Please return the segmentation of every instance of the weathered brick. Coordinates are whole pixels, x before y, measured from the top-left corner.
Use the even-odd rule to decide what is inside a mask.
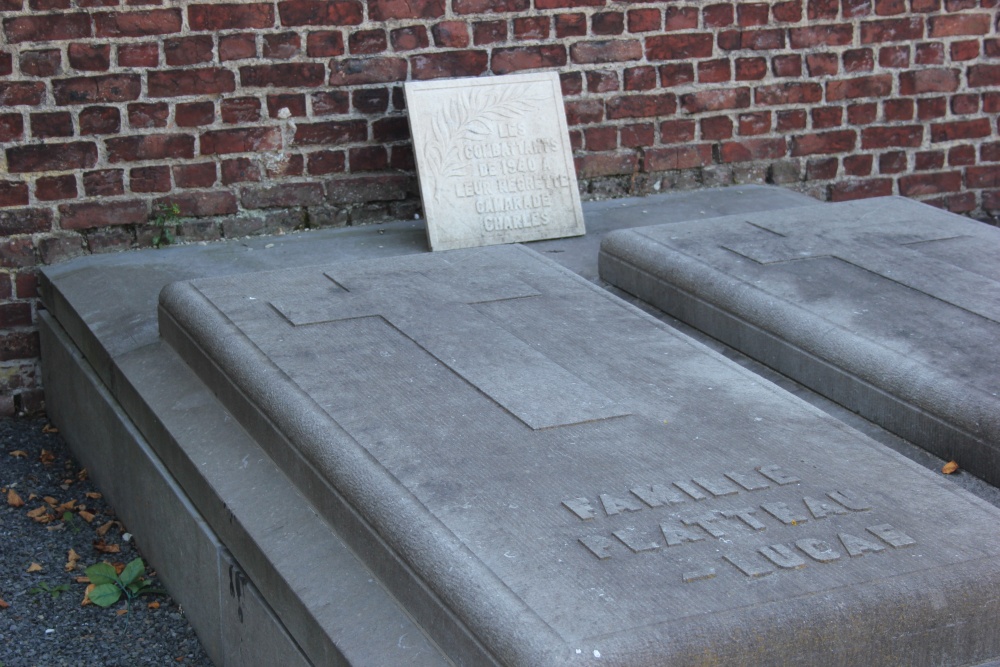
[[[842,125],[843,108],[839,107],[821,107],[811,109],[810,114],[812,118],[812,125],[813,129],[826,129]]]
[[[339,31],[314,31],[307,34],[306,51],[307,56],[314,58],[321,57],[335,57],[345,54],[345,48],[343,34]]]
[[[330,67],[331,71],[329,85],[336,86],[356,85],[400,81],[407,79],[408,63],[405,58],[376,57],[372,58],[347,58],[333,61]]]
[[[913,99],[896,99],[894,100],[887,100],[883,102],[883,111],[886,121],[894,122],[895,121],[906,121],[914,119],[915,105]]]
[[[166,64],[175,67],[212,62],[214,45],[213,38],[209,35],[192,36],[164,40],[164,51]]]
[[[746,162],[760,160],[775,160],[784,157],[788,149],[785,138],[767,139],[757,139],[745,140],[737,142],[726,142],[722,144],[720,151],[720,157],[723,163]]]
[[[772,128],[772,123],[771,112],[757,112],[740,114],[738,121],[738,131],[741,136],[751,136],[765,134],[770,132]]]
[[[238,29],[264,29],[274,27],[275,23],[274,8],[273,3],[192,4],[188,6],[188,22],[191,29],[197,31],[216,31]],[[279,2],[279,12],[282,12],[285,5],[299,3]],[[337,5],[337,2],[324,3],[316,2],[317,5]],[[285,22],[283,16],[282,25],[290,25]]]
[[[348,159],[351,172],[360,172],[383,171],[388,168],[388,153],[384,146],[364,146],[349,149],[348,154]]]
[[[945,51],[944,44],[940,42],[932,42],[930,43],[918,43],[915,47],[915,62],[919,65],[940,65],[944,64],[945,58]]]
[[[909,45],[901,46],[884,47],[879,50],[879,65],[886,68],[908,68],[911,62]]]
[[[583,179],[634,173],[638,170],[638,155],[633,151],[619,151],[617,152],[595,153],[588,154],[575,158],[575,164],[578,176]]]
[[[90,15],[82,12],[64,12],[52,14],[35,14],[27,16],[8,18],[3,20],[4,32],[9,43],[38,42],[46,42],[86,38],[92,35]]]
[[[965,181],[966,187],[973,188],[1000,188],[1000,165],[990,165],[978,167],[969,167],[965,173]]]
[[[585,41],[573,43],[570,47],[570,58],[574,63],[585,64],[606,63],[638,60],[642,58],[642,45],[640,40],[630,39],[620,40]]]
[[[70,230],[94,228],[116,225],[145,223],[149,217],[149,210],[146,202],[137,200],[114,202],[86,202],[63,204],[58,207],[62,229]]]
[[[35,247],[31,236],[20,236],[15,238],[0,239],[0,267],[16,268],[23,267],[28,267],[36,265],[38,261],[35,254]]]
[[[61,73],[62,65],[62,55],[59,49],[43,49],[20,52],[19,61],[20,70],[25,76],[42,77],[51,77]]]
[[[702,61],[697,64],[697,75],[699,83],[720,83],[729,81],[732,77],[731,64],[729,59],[715,59],[717,60]]]
[[[718,28],[728,26],[733,24],[735,20],[734,4],[729,3],[711,5],[704,7],[702,11],[704,24],[706,28]]]
[[[297,125],[294,140],[295,144],[300,146],[333,145],[360,142],[367,139],[367,123],[362,120],[344,120],[313,123],[303,123]]]
[[[253,123],[259,121],[261,117],[261,104],[260,100],[254,97],[239,97],[226,99],[222,101],[220,110],[222,121],[226,124],[242,124]]]
[[[175,33],[182,29],[182,17],[180,9],[155,9],[157,10],[122,12],[99,12],[94,14],[95,36],[103,38],[115,38],[126,37],[130,38]]]
[[[122,44],[117,46],[118,60],[119,67],[152,68],[159,66],[159,49],[156,43],[140,43],[136,44]]]
[[[943,97],[936,97],[932,98],[921,98],[917,100],[917,116],[919,120],[927,120],[944,117],[947,113],[947,98]]]
[[[620,89],[617,72],[605,70],[593,70],[586,73],[587,87],[588,92],[594,93],[611,92],[616,91]]]
[[[395,19],[426,19],[439,18],[445,14],[445,0],[371,0],[367,2],[370,21],[385,21]],[[460,4],[461,0],[456,0],[456,4]],[[456,12],[460,10],[456,6]]]
[[[697,29],[698,26],[699,14],[697,7],[685,7],[669,6],[664,9],[664,30],[669,32],[676,31],[683,31]]]
[[[29,202],[29,191],[26,183],[19,181],[0,181],[0,207],[21,206],[26,206]],[[16,233],[29,233],[27,232],[10,231],[3,223],[4,218],[0,217],[0,235],[8,235]],[[5,215],[1,211],[0,216]]]
[[[113,74],[90,77],[77,77],[65,79],[58,79],[53,81],[53,92],[56,103],[60,105],[124,102],[138,99],[141,93],[141,76],[136,74]]]
[[[624,95],[607,100],[606,107],[608,119],[614,119],[661,116],[671,115],[677,111],[677,97],[671,93],[659,93],[661,94],[635,95]]]
[[[489,44],[506,41],[507,37],[507,21],[498,20],[496,21],[481,21],[472,23],[473,31],[473,45],[479,45]]]
[[[686,34],[655,35],[646,38],[646,57],[650,60],[684,60],[696,58],[707,58],[713,56],[714,39],[712,33],[690,33]]]
[[[852,177],[863,176],[867,176],[871,175],[874,160],[872,155],[853,155],[845,157],[843,161],[845,174]]]
[[[739,81],[752,80],[759,80],[766,77],[768,70],[767,59],[759,57],[750,57],[748,58],[737,58],[735,62],[735,79]]]
[[[850,45],[853,41],[854,33],[853,26],[849,24],[833,24],[825,25],[794,28],[789,29],[789,39],[790,47],[794,49],[808,49],[825,46],[843,46]]]
[[[19,359],[36,359],[40,353],[39,335],[37,331],[33,332],[17,331],[0,335],[0,361],[9,361]]]
[[[411,176],[400,174],[381,174],[377,175],[353,176],[330,180],[327,184],[327,198],[330,203],[341,203],[348,204],[362,202],[391,201],[405,199],[415,191],[415,185]]]
[[[832,53],[815,53],[806,55],[806,62],[809,73],[811,77],[830,76],[836,76],[839,72],[839,60],[836,54]]]
[[[567,101],[565,107],[568,125],[572,126],[597,122],[604,120],[604,105],[602,101],[594,99],[581,100]]]
[[[468,24],[462,21],[443,21],[432,26],[432,35],[436,46],[451,48],[465,48],[470,44]],[[383,44],[381,50],[385,50],[384,37],[383,32]],[[352,46],[352,53],[355,51]]]
[[[412,75],[415,80],[423,80],[447,77],[478,76],[486,71],[489,57],[487,51],[471,50],[464,51],[451,51],[418,55],[411,58],[412,68]]]
[[[504,74],[520,70],[561,67],[567,63],[567,56],[565,47],[561,45],[540,45],[532,46],[494,49],[493,53],[491,68],[494,74]]]
[[[961,14],[932,16],[928,20],[928,36],[933,38],[944,37],[950,37],[962,35],[984,35],[990,33],[991,23],[991,15],[984,13],[968,14]]]
[[[950,108],[953,115],[967,115],[979,113],[979,104],[980,96],[977,94],[964,94],[953,96],[950,101]]]
[[[306,110],[306,100],[304,94],[276,94],[268,95],[266,101],[268,111],[268,115],[272,118],[283,118],[287,113],[289,117],[304,117],[307,115]]]
[[[256,57],[257,53],[256,41],[252,34],[231,34],[219,36],[219,40],[218,53],[220,62],[252,58]]]
[[[216,192],[186,192],[156,199],[153,203],[154,207],[166,204],[176,204],[180,211],[180,215],[186,217],[207,217],[233,215],[239,210],[235,194],[227,191],[218,191]]]
[[[42,112],[40,113],[32,113],[29,115],[32,138],[71,137],[74,132],[72,115],[67,112]]]
[[[931,140],[933,144],[944,141],[960,140],[987,137],[992,134],[991,121],[985,117],[973,120],[945,122],[946,123],[936,123],[931,125]]]
[[[853,130],[839,130],[828,132],[794,136],[791,142],[791,157],[799,157],[808,155],[838,153],[848,152],[854,150],[857,139],[857,132]]]
[[[194,137],[186,134],[153,134],[111,138],[106,140],[109,163],[128,162],[174,158],[192,158],[194,154]]]
[[[872,71],[874,68],[874,54],[872,49],[866,48],[864,49],[852,49],[844,52],[842,57],[845,72],[852,73],[866,71]]]
[[[661,123],[659,128],[661,143],[668,144],[685,143],[693,141],[695,136],[696,125],[693,120],[669,120]]]
[[[847,107],[847,124],[857,126],[868,125],[876,121],[878,116],[878,104],[874,102],[868,103],[852,104]]]
[[[73,175],[64,175],[60,176],[55,176],[41,177],[35,181],[35,197],[40,201],[51,201],[69,199],[74,199],[78,196],[76,180]]]
[[[907,126],[891,126],[871,127],[863,129],[861,135],[861,147],[865,150],[881,149],[891,147],[919,147],[922,143],[924,129],[922,125],[909,125]]]
[[[200,135],[200,154],[205,155],[213,155],[239,153],[252,153],[279,149],[281,145],[281,138],[279,129],[270,127],[251,127],[247,128],[208,131]]]
[[[823,90],[821,84],[810,82],[790,82],[759,87],[754,90],[755,104],[768,106],[798,104],[813,104],[822,100]]]
[[[945,159],[944,151],[918,151],[915,155],[914,171],[920,171],[937,170],[943,168]]]
[[[324,84],[325,74],[325,67],[317,63],[283,63],[279,64],[246,66],[240,68],[240,82],[243,87],[274,87],[287,88],[316,87]]]
[[[662,25],[662,20],[660,10],[656,8],[646,8],[629,10],[627,14],[628,33],[652,32],[660,30]]]
[[[234,73],[226,69],[211,67],[203,68],[165,70],[150,72],[147,81],[149,98],[227,93],[235,91],[236,85]]]
[[[171,190],[170,168],[164,165],[159,166],[141,167],[131,169],[129,175],[129,187],[131,191],[136,193],[167,192]]]
[[[667,171],[702,167],[712,164],[713,160],[711,144],[696,144],[684,146],[663,148],[648,148],[643,152],[644,162],[644,171],[648,172]]]
[[[123,170],[117,169],[105,169],[85,172],[83,176],[84,192],[89,197],[103,197],[121,195],[124,193],[124,174]]]
[[[958,192],[962,186],[962,174],[958,171],[903,175],[899,180],[899,190],[901,195],[909,197],[923,196],[948,192]]]
[[[797,54],[789,54],[787,55],[781,55],[773,57],[771,61],[771,66],[774,76],[779,77],[800,77],[802,74],[802,57]]]
[[[611,12],[597,12],[591,16],[591,32],[595,35],[621,35],[624,31],[624,22],[625,16],[623,12],[609,11]],[[697,12],[695,11],[696,22],[697,20]],[[695,28],[697,24],[695,21]]]
[[[866,76],[827,82],[826,87],[827,101],[835,101],[867,97],[886,97],[891,93],[893,80],[892,76],[888,74],[880,75]]]
[[[996,87],[1000,86],[1000,65],[988,64],[980,64],[969,67],[968,72],[968,81],[970,87]]]
[[[67,53],[70,66],[75,69],[83,71],[107,71],[110,66],[110,57],[111,47],[107,44],[94,44],[74,43],[69,45]]]
[[[733,134],[733,120],[727,116],[715,116],[706,118],[700,119],[701,135],[702,139],[708,141],[718,141],[731,138]]]
[[[900,87],[900,94],[909,96],[935,92],[952,92],[957,90],[960,84],[960,74],[958,69],[933,68],[902,72],[899,77]]]
[[[907,18],[889,19],[868,21],[861,24],[860,40],[862,44],[882,43],[898,41],[911,41],[921,39],[924,35],[924,19],[917,16]]]
[[[708,90],[686,94],[681,97],[681,106],[689,113],[697,113],[730,109],[745,108],[750,106],[750,89],[745,87],[740,88]]]
[[[49,208],[24,208],[0,210],[0,236],[11,236],[17,234],[24,234],[41,233],[50,231],[52,226],[52,213]],[[17,197],[18,201],[23,201],[23,205],[27,203],[27,186],[23,183],[19,183],[23,190],[23,197]],[[10,205],[4,202],[5,206]],[[5,196],[5,201],[9,201]]]
[[[551,33],[551,18],[547,16],[526,16],[513,19],[514,38],[518,40],[525,40],[548,39]]]
[[[373,139],[379,143],[385,143],[403,141],[408,141],[410,138],[409,126],[405,116],[390,116],[377,120],[372,123],[372,129]]]
[[[653,123],[639,123],[622,126],[620,132],[620,142],[622,147],[642,148],[653,145],[655,141],[655,127]]]
[[[221,173],[222,183],[226,185],[242,182],[256,182],[261,180],[260,168],[256,162],[248,158],[237,158],[223,161],[221,165]]]
[[[308,154],[307,158],[308,172],[312,175],[321,175],[333,173],[341,173],[345,171],[346,165],[346,158],[343,151],[337,151],[321,150]]]
[[[113,134],[120,132],[121,123],[119,110],[115,107],[104,107],[96,106],[82,109],[79,114],[80,135]]]
[[[17,173],[51,171],[61,171],[93,167],[97,161],[97,147],[92,141],[61,143],[50,143],[42,145],[35,145],[13,146],[6,150],[8,169],[9,173]]]
[[[43,83],[37,82],[0,82],[0,106],[7,106],[5,107],[24,105],[37,106],[41,104],[44,99],[45,93],[45,87]]]
[[[178,127],[194,127],[213,123],[215,119],[215,106],[213,102],[194,102],[196,103],[178,104],[175,110],[175,121]]]
[[[169,116],[169,106],[165,103],[136,103],[128,105],[127,109],[129,124],[133,129],[144,129],[162,127],[166,127]]]
[[[834,184],[830,189],[830,200],[836,202],[868,198],[889,196],[893,194],[893,180],[889,178],[873,178],[871,179],[847,180]]]
[[[263,41],[263,50],[262,54],[264,58],[273,59],[289,59],[295,57],[300,53],[301,45],[301,39],[297,33],[289,32],[273,34],[265,35]]]
[[[383,113],[388,109],[389,99],[389,91],[386,89],[372,89],[359,89],[352,91],[351,97],[353,106],[355,110],[363,114],[379,114]]]
[[[648,66],[626,68],[623,73],[623,86],[626,91],[633,91],[650,90],[656,87],[656,71],[654,67]]]
[[[965,145],[963,146],[955,146],[948,151],[948,162],[949,166],[970,166],[976,164],[976,147],[972,145]]]
[[[570,14],[558,14],[555,18],[555,23],[556,37],[560,39],[570,37],[585,36],[587,33],[587,18],[585,14],[579,13],[574,13]]]
[[[318,183],[284,183],[261,187],[245,187],[240,189],[240,198],[244,207],[251,209],[274,208],[284,208],[298,206],[311,206],[321,204],[324,200],[324,193],[323,186]]]
[[[210,187],[215,184],[217,177],[215,162],[204,162],[191,164],[175,165],[171,168],[174,181],[177,187],[182,188],[205,188]]]

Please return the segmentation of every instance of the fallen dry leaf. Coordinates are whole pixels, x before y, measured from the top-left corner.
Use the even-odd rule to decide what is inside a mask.
[[[0,609],[4,609],[9,607],[11,605],[5,601],[1,598],[0,599]]]
[[[77,500],[73,499],[64,503],[63,503],[56,508],[56,513],[61,514],[67,511],[72,510],[77,504]]]
[[[960,468],[956,461],[952,460],[945,464],[942,469],[942,473],[947,474],[951,474],[955,472]]]
[[[59,429],[55,427],[50,424],[46,424],[42,429],[42,432],[48,434],[55,434],[59,433]]]
[[[40,454],[39,459],[43,464],[48,465],[54,462],[55,458],[54,454],[46,449],[42,449]]]
[[[104,540],[97,540],[93,544],[94,549],[102,553],[119,553],[120,549],[119,545],[110,545],[106,544]]]
[[[147,608],[152,609],[157,609],[160,607],[160,603],[158,601],[155,601],[148,603]]]
[[[82,558],[71,548],[68,553],[67,560],[65,566],[65,570],[68,572],[75,570],[77,562]]]
[[[86,606],[92,604],[91,600],[89,599],[89,595],[92,590],[97,586],[91,582],[85,590],[85,594],[81,602],[81,606]]]
[[[95,515],[89,512],[80,510],[77,514],[88,523],[94,522]]]
[[[124,570],[126,566],[123,562],[116,562],[111,564],[115,570],[116,574],[120,575]]]
[[[120,616],[128,613],[128,609],[120,609],[116,611],[116,613],[119,617]]]
[[[7,496],[7,504],[15,508],[24,506],[24,502],[18,493],[13,489],[8,489]]]
[[[43,568],[40,564],[36,562],[32,562],[30,566],[26,570],[28,573],[39,572],[43,570]]]
[[[25,458],[27,457],[27,453],[25,451],[21,450],[15,450],[11,452],[10,451],[10,455],[16,457]]]
[[[88,479],[89,474],[86,468],[79,470],[76,477],[78,481],[84,481]]]
[[[85,576],[79,576],[75,578],[75,582],[78,583],[87,583],[87,584],[91,583],[89,577]]]
[[[115,521],[108,521],[96,529],[97,535],[103,537],[107,533],[110,528],[114,525]]]
[[[85,496],[89,499],[99,499],[103,497],[101,493],[97,492],[87,492]]]
[[[45,496],[44,495],[43,500],[51,506],[55,507],[58,503],[58,500],[55,498],[51,496]]]

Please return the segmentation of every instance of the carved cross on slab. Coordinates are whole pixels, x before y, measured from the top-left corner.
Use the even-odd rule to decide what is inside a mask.
[[[497,301],[538,297],[541,293],[525,283],[508,276],[499,281],[495,273],[470,279],[466,272],[460,281],[456,272],[445,270],[421,273],[409,271],[381,273],[331,271],[323,274],[341,289],[332,292],[329,299],[319,302],[311,298],[300,302],[286,299],[272,304],[292,325],[301,326],[357,318],[376,317],[382,319],[534,430],[631,414],[609,398],[504,329],[503,325],[477,309],[477,305]]]

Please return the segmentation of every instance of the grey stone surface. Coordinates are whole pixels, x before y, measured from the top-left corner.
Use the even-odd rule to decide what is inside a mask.
[[[404,87],[430,249],[441,250],[581,235],[585,231],[558,72],[540,72],[494,77],[405,82]]]
[[[1000,356],[995,343],[1000,336],[1000,230],[905,199],[886,198],[719,218],[706,223],[690,223],[619,232],[604,240],[600,263],[603,278],[942,457],[957,460],[961,467],[995,484],[1000,480]]]
[[[523,247],[461,251],[192,281],[171,285],[161,294],[161,332],[320,512],[447,654],[462,664],[692,664],[708,655],[721,664],[967,664],[1000,655],[996,587],[1000,574],[999,510],[952,486]]]

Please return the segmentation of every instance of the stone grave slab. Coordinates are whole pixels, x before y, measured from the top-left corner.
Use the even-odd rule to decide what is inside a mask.
[[[965,469],[996,485],[1000,480],[1000,298],[1000,229],[901,198],[882,198],[758,214],[734,215],[694,224],[665,225],[615,232],[603,241],[599,264],[602,278],[770,366],[945,459],[955,459]]]
[[[160,299],[160,333],[426,632],[458,664],[548,665],[781,664],[897,665],[972,664],[999,655],[1000,512],[529,250],[506,246],[186,281],[165,287]]]
[[[404,88],[430,249],[441,250],[584,235],[585,229],[558,74],[546,72],[483,78],[468,78],[404,83]]]

